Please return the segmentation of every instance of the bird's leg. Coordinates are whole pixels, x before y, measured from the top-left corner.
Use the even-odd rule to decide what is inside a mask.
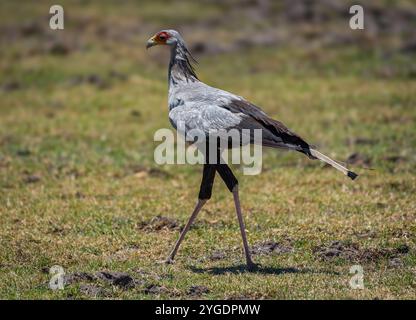
[[[203,171],[203,176],[202,180],[197,204],[192,213],[186,225],[182,231],[179,238],[176,243],[166,262],[169,263],[173,263],[174,258],[180,246],[180,245],[189,229],[203,206],[207,201],[211,197],[213,184],[215,176],[216,171],[214,165],[206,164],[205,163]]]
[[[176,243],[166,262],[167,263],[173,263],[174,258],[180,246],[180,245],[189,229],[199,212],[207,200],[205,200],[199,199],[197,204],[192,213],[191,216],[186,225],[182,231],[179,238]]]
[[[224,164],[217,165],[217,170],[229,189],[233,194],[236,210],[237,216],[242,237],[243,244],[246,260],[248,270],[252,271],[256,269],[256,264],[252,261],[247,239],[243,217],[242,216],[238,190],[238,182],[228,165]]]
[[[256,266],[252,261],[250,253],[246,235],[245,226],[243,218],[241,211],[240,203],[239,199],[238,184],[236,184],[233,189],[232,191],[236,209],[237,216],[241,233],[247,264],[248,269],[251,271],[255,270]]]

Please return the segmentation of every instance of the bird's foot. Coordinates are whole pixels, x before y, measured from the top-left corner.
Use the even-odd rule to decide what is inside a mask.
[[[170,257],[168,257],[165,261],[164,259],[164,264],[174,264],[174,259]]]
[[[164,265],[169,264],[173,264],[174,262],[174,260],[173,259],[169,257],[169,258],[161,260],[159,260],[158,259],[157,264],[166,264]]]
[[[257,271],[259,266],[260,265],[258,265],[251,261],[250,261],[248,262],[247,263],[247,270],[251,272]]]

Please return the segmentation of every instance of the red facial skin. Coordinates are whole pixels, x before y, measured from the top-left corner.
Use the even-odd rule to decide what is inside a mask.
[[[170,37],[170,35],[166,32],[162,32],[164,31],[160,32],[155,36],[155,41],[159,44],[166,44],[166,42]]]

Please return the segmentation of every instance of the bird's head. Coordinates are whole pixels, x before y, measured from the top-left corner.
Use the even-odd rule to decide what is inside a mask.
[[[192,65],[191,61],[198,63],[193,57],[187,47],[181,35],[176,31],[171,29],[169,30],[162,30],[158,32],[147,41],[146,48],[148,49],[151,47],[158,45],[167,45],[172,48],[171,53],[171,63],[172,65],[176,64],[179,65],[179,69],[185,74],[186,79],[192,78],[195,80],[199,80]]]
[[[158,45],[164,45],[175,46],[179,43],[184,43],[184,42],[181,36],[178,31],[172,30],[162,30],[158,32],[147,41],[146,48],[148,49],[151,47]]]

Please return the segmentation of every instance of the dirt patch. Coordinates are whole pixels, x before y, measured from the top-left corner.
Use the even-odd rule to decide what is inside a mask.
[[[141,291],[145,294],[150,295],[159,295],[163,294],[167,295],[171,297],[178,297],[184,295],[178,289],[174,288],[168,288],[162,285],[160,285],[153,283],[148,283],[148,285]]]
[[[151,231],[172,230],[181,230],[181,228],[178,221],[175,220],[167,217],[161,216],[160,215],[151,219],[150,221],[146,222],[141,222],[138,227],[140,230]]]
[[[40,22],[36,21],[28,21],[30,22],[23,23],[20,28],[20,34],[24,37],[29,37],[38,35],[42,35],[44,33],[44,29],[42,24]]]
[[[163,273],[161,274],[155,271],[146,271],[141,269],[140,269],[133,270],[135,274],[136,274],[141,278],[145,280],[150,283],[153,282],[157,282],[163,279],[172,280],[173,278],[172,274],[168,273],[164,274]]]
[[[96,272],[96,277],[108,283],[119,287],[125,289],[130,289],[134,287],[138,284],[137,281],[128,274],[127,273],[110,271],[102,271],[97,273]]]
[[[201,286],[195,285],[193,286],[191,286],[188,291],[188,294],[192,296],[200,296],[204,294],[209,293],[209,289],[205,286]]]
[[[39,175],[32,174],[28,174],[30,175],[25,175],[23,179],[23,182],[29,184],[37,183],[38,182],[42,179],[41,178]]]
[[[62,56],[68,55],[71,51],[71,47],[66,43],[65,42],[55,41],[56,42],[52,42],[48,45],[47,50],[51,55]]]
[[[165,293],[168,293],[169,290],[166,287],[153,284],[150,284],[145,288],[143,292],[146,294],[157,295]]]
[[[350,155],[346,160],[347,165],[350,165],[363,166],[367,167],[371,165],[371,159],[368,157],[362,154],[358,153],[354,153]]]
[[[85,82],[89,84],[91,84],[101,89],[107,88],[109,87],[109,83],[101,76],[96,74],[90,74],[85,78]]]
[[[99,287],[94,285],[101,282],[101,283],[113,285],[123,289],[131,289],[139,285],[144,285],[141,281],[132,277],[128,274],[123,272],[111,271],[101,271],[94,274],[89,273],[85,272],[77,272],[65,275],[64,280],[65,285],[71,285],[79,283],[83,283],[88,282],[90,287],[94,287],[99,288]],[[92,291],[96,290],[93,288]]]
[[[81,293],[88,296],[97,298],[98,297],[102,297],[109,296],[109,292],[103,288],[98,286],[88,284],[84,284],[79,287]]]
[[[131,116],[133,117],[140,118],[142,117],[142,113],[138,110],[132,110],[130,113]]]
[[[33,153],[28,149],[19,149],[18,151],[17,149],[16,155],[20,157],[27,157],[31,155]]]
[[[64,278],[64,283],[65,285],[69,285],[85,281],[92,281],[96,280],[96,277],[94,275],[84,272],[76,272],[74,273],[65,275]]]
[[[9,92],[18,90],[22,88],[22,86],[19,82],[15,81],[10,81],[3,83],[0,88],[2,89],[1,90],[5,92]]]
[[[293,247],[289,244],[283,244],[272,241],[268,241],[262,243],[254,244],[251,249],[251,253],[254,254],[277,254],[288,253],[293,252]]]
[[[410,248],[404,244],[399,246],[395,248],[375,248],[361,249],[358,244],[339,241],[334,241],[326,245],[318,246],[313,249],[313,253],[321,260],[328,261],[338,258],[344,259],[353,262],[358,262],[365,263],[376,262],[383,259],[391,259],[396,258],[401,255],[407,254],[410,252]]]
[[[214,261],[221,260],[226,258],[226,256],[225,252],[221,251],[214,251],[209,258],[210,260]]]

